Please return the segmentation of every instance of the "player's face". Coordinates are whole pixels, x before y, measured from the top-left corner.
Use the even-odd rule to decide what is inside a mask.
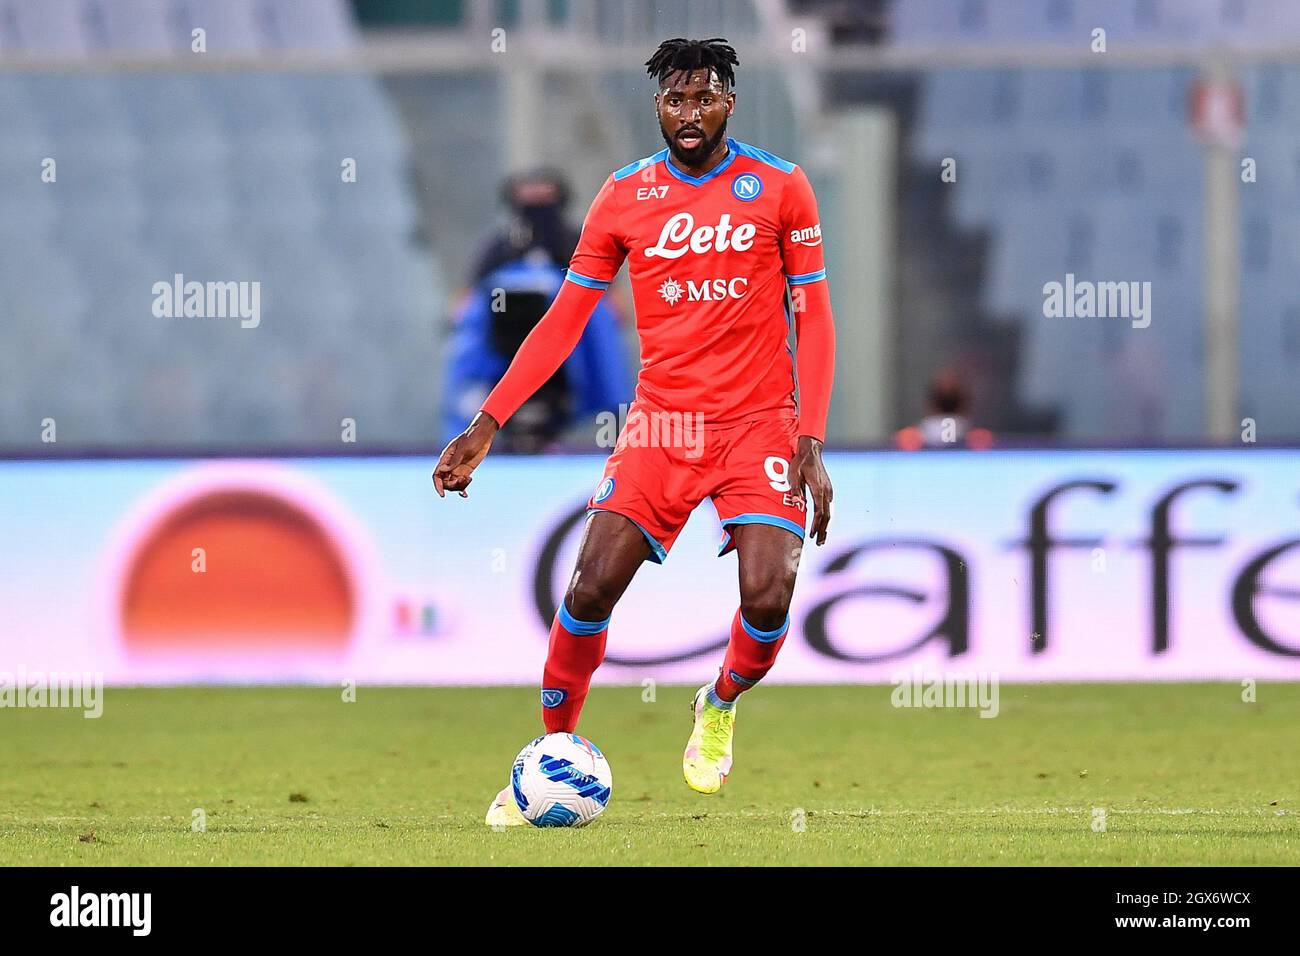
[[[734,108],[735,93],[725,91],[720,81],[712,71],[701,70],[668,75],[655,98],[662,135],[678,165],[687,168],[701,167],[725,140],[727,120]]]

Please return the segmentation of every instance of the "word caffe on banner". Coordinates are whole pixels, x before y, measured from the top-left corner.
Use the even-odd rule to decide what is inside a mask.
[[[10,545],[0,552],[0,673],[94,673],[108,684],[255,681],[459,684],[535,683],[545,657],[548,631],[573,564],[602,456],[487,460],[476,476],[474,497],[447,502],[430,495],[425,458],[409,457],[212,461],[110,460],[0,463],[0,495],[25,507],[0,511],[0,533]],[[895,682],[901,673],[997,675],[998,681],[1083,680],[1300,679],[1300,455],[1286,450],[1176,451],[999,451],[909,455],[887,452],[826,454],[837,503],[827,545],[805,544],[785,646],[770,682]],[[717,557],[723,530],[708,503],[698,508],[662,565],[644,566],[615,610],[598,683],[697,682],[716,672],[737,603],[734,556]],[[191,563],[185,576],[158,572],[180,548]],[[437,559],[455,541],[457,561]]]

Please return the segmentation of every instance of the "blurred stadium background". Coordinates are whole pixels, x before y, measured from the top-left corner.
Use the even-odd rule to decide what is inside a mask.
[[[0,663],[0,667],[104,671],[111,681],[338,680],[531,683],[541,671],[547,618],[567,570],[582,502],[600,474],[597,418],[589,407],[537,456],[490,459],[469,502],[435,500],[427,475],[446,425],[476,408],[481,391],[451,386],[459,322],[488,242],[517,228],[501,198],[506,177],[548,165],[564,173],[573,225],[609,171],[661,148],[642,62],[666,36],[726,36],[741,55],[733,135],[805,166],[819,194],[840,347],[829,438],[839,510],[828,554],[806,554],[797,617],[805,649],[787,651],[784,680],[879,680],[900,661],[965,664],[1025,679],[1298,676],[1294,541],[1300,382],[1300,5],[1284,0],[666,0],[644,3],[544,0],[0,0]],[[697,516],[670,564],[636,582],[628,603],[679,619],[676,646],[654,645],[671,626],[615,634],[604,680],[693,679],[706,671],[734,604],[728,570],[710,563],[708,515]],[[1151,282],[1151,321],[1044,317],[1044,283],[1079,280]],[[260,283],[260,320],[156,316],[154,284],[191,280]],[[1052,581],[1031,557],[1036,502],[1071,481],[1071,569]],[[910,425],[961,411],[993,436],[994,450],[901,453]],[[1195,480],[1166,537],[1205,539],[1160,577],[1159,500]],[[607,363],[636,367],[625,276],[612,292]],[[829,608],[838,581],[866,566],[881,589]],[[1042,634],[1048,612],[1064,618],[1065,641]]]

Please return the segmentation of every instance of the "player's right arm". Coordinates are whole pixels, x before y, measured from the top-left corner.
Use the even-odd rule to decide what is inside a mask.
[[[585,220],[579,244],[571,260],[566,278],[554,302],[523,342],[507,370],[466,429],[446,446],[432,476],[439,496],[453,490],[465,498],[474,471],[487,454],[497,431],[558,369],[575,348],[601,296],[612,281],[627,254],[627,248],[616,232],[617,222],[614,206],[614,177],[610,175],[592,203]]]

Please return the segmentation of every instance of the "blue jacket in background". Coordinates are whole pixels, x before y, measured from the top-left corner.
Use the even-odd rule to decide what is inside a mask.
[[[457,316],[448,351],[448,363],[444,377],[442,405],[442,442],[448,442],[463,430],[507,368],[511,357],[499,354],[491,345],[492,298],[494,290],[542,292],[549,303],[559,292],[567,270],[551,262],[519,259],[493,269],[477,284]],[[634,383],[614,312],[603,297],[596,307],[579,342],[563,367],[572,393],[574,422],[581,418],[590,420],[600,411],[618,412],[619,405],[633,400]]]

